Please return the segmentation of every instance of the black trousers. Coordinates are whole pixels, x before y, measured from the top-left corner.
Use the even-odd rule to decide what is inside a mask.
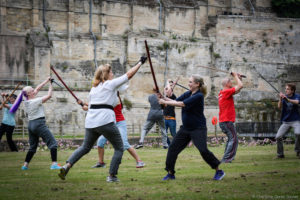
[[[187,146],[190,141],[191,140],[192,140],[195,146],[196,146],[200,153],[202,157],[211,167],[211,168],[215,169],[219,166],[220,162],[214,155],[213,153],[208,150],[206,141],[207,139],[207,129],[205,128],[201,128],[192,130],[188,130],[184,128],[181,126],[179,130],[172,141],[171,145],[170,145],[168,150],[166,162],[166,166],[165,170],[172,173],[173,175],[175,172],[175,164],[178,156],[181,151]]]
[[[0,142],[4,133],[5,134],[6,133],[7,142],[12,152],[13,151],[18,151],[18,150],[15,144],[12,139],[12,136],[15,126],[11,126],[1,123],[0,130]]]

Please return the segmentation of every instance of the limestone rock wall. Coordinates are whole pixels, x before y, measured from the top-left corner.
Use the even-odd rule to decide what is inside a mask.
[[[277,89],[282,91],[285,83],[296,82],[299,89],[299,78],[300,52],[299,43],[300,23],[299,19],[278,19],[270,9],[270,1],[228,0],[208,0],[190,1],[162,0],[158,1],[128,0],[124,1],[110,0],[47,0],[43,1],[33,0],[0,0],[0,73],[1,91],[10,91],[17,80],[35,86],[51,74],[49,67],[51,64],[81,99],[87,100],[93,74],[97,66],[110,62],[117,77],[124,73],[139,60],[140,55],[145,54],[144,40],[148,41],[153,64],[161,91],[167,78],[180,77],[179,83],[187,87],[189,75],[198,74],[204,77],[208,90],[205,113],[207,118],[209,131],[215,131],[210,122],[212,117],[218,115],[217,95],[221,87],[221,79],[229,74],[198,67],[209,66],[228,71],[236,71],[244,74],[248,77],[243,81],[245,86],[241,93],[236,95],[237,121],[275,121],[279,119],[280,112],[276,108],[277,97],[275,90],[258,75],[260,74]],[[67,134],[83,134],[85,113],[76,105],[72,96],[68,93],[56,87],[54,97],[45,105],[48,122],[56,133],[63,132]],[[147,97],[151,92],[153,85],[149,64],[145,64],[130,82],[130,88],[122,97],[130,101],[134,106],[130,111],[124,110],[128,124],[144,124],[149,108]],[[26,123],[23,109],[17,115],[18,123]],[[178,96],[186,90],[176,86],[174,93]],[[180,108],[177,112],[178,128],[181,123]]]

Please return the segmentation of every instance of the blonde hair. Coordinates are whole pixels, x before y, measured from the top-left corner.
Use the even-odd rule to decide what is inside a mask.
[[[207,92],[207,88],[205,84],[204,85],[204,81],[203,78],[197,75],[192,75],[193,78],[195,83],[199,83],[199,89],[202,94],[203,92],[204,97],[206,96]]]
[[[108,64],[103,65],[99,66],[95,72],[92,84],[94,88],[95,87],[97,86],[101,83],[106,82],[104,81],[108,80],[108,77],[111,70],[111,66]]]

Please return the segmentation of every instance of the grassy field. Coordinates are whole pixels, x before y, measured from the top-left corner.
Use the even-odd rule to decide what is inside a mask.
[[[186,148],[179,156],[176,167],[176,181],[161,181],[162,177],[166,175],[164,164],[167,151],[161,148],[147,148],[136,150],[147,166],[141,169],[136,169],[134,159],[125,151],[118,175],[120,183],[107,183],[106,178],[109,168],[92,169],[91,166],[97,162],[97,151],[93,150],[79,161],[70,171],[65,181],[60,180],[57,175],[58,171],[50,170],[50,151],[38,151],[32,161],[27,171],[20,171],[25,156],[25,152],[14,153],[10,152],[0,154],[0,199],[11,200],[15,199],[28,200],[42,199],[47,200],[65,199],[80,200],[105,199],[134,199],[138,200],[155,199],[267,199],[300,199],[300,159],[296,157],[292,145],[285,145],[285,152],[286,158],[281,160],[275,159],[276,153],[276,146],[272,145],[265,146],[239,147],[236,160],[232,163],[219,166],[227,173],[222,181],[212,181],[214,171],[204,162],[196,148]],[[74,150],[58,151],[58,160],[62,164]],[[223,153],[224,146],[209,148],[220,159]],[[105,156],[108,165],[113,152],[112,148],[107,148]]]

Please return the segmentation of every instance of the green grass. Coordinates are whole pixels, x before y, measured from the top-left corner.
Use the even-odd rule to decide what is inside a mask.
[[[57,175],[58,171],[50,171],[50,151],[38,151],[30,164],[28,171],[20,171],[26,152],[12,153],[0,153],[0,198],[9,200],[18,199],[26,200],[38,199],[63,200],[67,199],[78,200],[107,199],[134,199],[138,200],[155,199],[300,199],[300,160],[295,156],[294,145],[285,145],[285,159],[280,160],[274,159],[276,155],[276,146],[269,145],[267,146],[255,146],[249,147],[239,146],[238,152],[235,162],[228,164],[223,164],[219,167],[227,173],[223,181],[212,181],[214,171],[204,162],[196,148],[186,148],[178,157],[176,168],[176,180],[163,182],[161,178],[165,176],[164,165],[167,151],[161,148],[147,148],[136,150],[147,166],[141,169],[135,169],[135,162],[128,152],[124,154],[118,177],[122,181],[118,183],[105,183],[109,168],[94,169],[90,168],[97,162],[97,151],[93,150],[79,161],[70,171],[65,181],[60,180]],[[58,159],[61,164],[70,156],[73,151],[58,151]],[[224,146],[209,148],[219,159],[224,152]],[[105,161],[109,164],[113,151],[109,147],[105,153]]]
[[[84,133],[81,134],[83,135],[73,135],[72,133],[62,135],[56,134],[54,135],[56,139],[83,139],[84,137]],[[24,138],[22,134],[15,134],[14,132],[13,137],[13,139],[23,139],[27,139],[28,141],[28,135],[25,135]],[[151,132],[146,135],[148,136],[161,137],[161,133],[155,133]],[[139,133],[132,133],[128,134],[129,139],[131,137],[140,137],[141,134]],[[215,136],[215,132],[207,132],[207,135],[211,136]],[[217,133],[218,137],[224,136],[224,133],[223,133],[219,131]],[[6,140],[6,138],[7,137],[3,136],[3,140]],[[171,137],[170,133],[168,133],[168,137]]]

